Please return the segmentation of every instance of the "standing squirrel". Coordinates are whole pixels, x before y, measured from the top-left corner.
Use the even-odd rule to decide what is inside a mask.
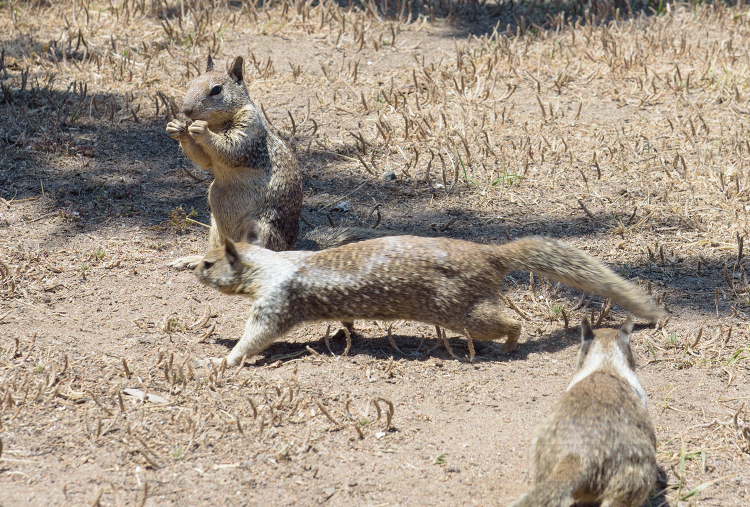
[[[646,406],[646,395],[634,371],[635,362],[630,346],[630,338],[634,326],[629,317],[619,331],[614,329],[593,330],[585,317],[582,324],[582,343],[577,362],[577,373],[552,413],[535,427],[532,438],[531,453],[534,488],[514,503],[512,507],[558,507],[563,505],[599,503],[603,506],[641,507],[657,481],[656,439]]]
[[[268,128],[259,111],[250,99],[243,77],[243,57],[236,57],[228,71],[214,70],[214,63],[209,55],[206,72],[188,83],[182,111],[192,122],[188,124],[175,119],[166,126],[171,138],[178,140],[185,154],[202,169],[211,169],[215,178],[208,189],[208,199],[212,214],[209,241],[211,249],[221,246],[225,239],[241,240],[242,226],[249,218],[257,221],[259,239],[264,247],[277,251],[290,250],[297,239],[302,201],[302,177],[296,157],[289,146]],[[181,268],[197,264],[202,256],[190,256],[175,260],[170,266]]]
[[[520,322],[509,319],[500,312],[502,301],[499,291],[506,273],[517,270],[533,271],[571,286],[609,298],[637,314],[654,321],[662,315],[647,296],[635,286],[621,278],[588,254],[554,240],[538,237],[524,238],[501,246],[480,244],[459,240],[410,236],[383,237],[346,245],[318,252],[275,252],[261,247],[258,225],[249,221],[243,244],[227,240],[224,246],[211,250],[197,266],[196,275],[200,282],[228,294],[246,295],[252,298],[251,314],[242,337],[227,358],[228,366],[238,365],[243,357],[256,355],[296,325],[310,321],[336,320],[346,322],[362,319],[390,320],[405,319],[434,324],[459,333],[467,332],[473,340],[493,340],[508,336],[503,350],[510,352],[516,348],[521,328]]]
[[[168,123],[166,129],[170,137],[179,141],[183,151],[193,162],[202,168],[213,172],[215,178],[208,189],[208,199],[212,214],[209,242],[211,248],[220,247],[227,238],[237,241],[242,241],[242,226],[249,218],[258,222],[258,238],[264,247],[276,251],[291,250],[294,246],[299,233],[299,221],[302,204],[302,175],[295,155],[288,144],[268,128],[258,109],[250,99],[243,77],[243,57],[236,57],[228,71],[214,70],[214,63],[209,55],[206,72],[189,82],[181,111],[192,121],[187,123],[176,119]],[[388,234],[384,231],[353,227],[325,227],[311,231],[299,245],[304,248],[321,249]],[[173,261],[170,266],[178,268],[194,267],[203,256],[186,256]]]

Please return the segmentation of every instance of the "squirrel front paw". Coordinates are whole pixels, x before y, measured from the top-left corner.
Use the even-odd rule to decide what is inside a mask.
[[[188,256],[179,258],[169,263],[168,266],[179,270],[186,269],[191,269],[195,268],[199,264],[203,257],[199,255],[194,256]]]
[[[189,139],[190,135],[188,132],[188,123],[176,119],[169,122],[166,128],[167,132],[172,139],[178,140],[182,140]]]
[[[195,120],[188,128],[188,132],[193,138],[197,140],[205,137],[209,132],[209,130],[207,122],[203,120]]]

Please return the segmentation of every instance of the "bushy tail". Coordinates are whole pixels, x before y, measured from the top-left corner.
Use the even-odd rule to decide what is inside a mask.
[[[309,232],[301,239],[296,244],[295,249],[300,250],[317,251],[340,246],[346,244],[387,236],[400,235],[404,233],[397,231],[392,231],[358,227],[350,227],[324,227],[316,228]]]
[[[584,479],[581,467],[581,462],[579,456],[569,456],[561,460],[555,467],[549,476],[542,481],[535,484],[533,488],[510,506],[512,507],[564,507],[573,504],[573,493],[580,488]]]
[[[636,286],[620,277],[596,259],[584,252],[555,240],[542,237],[528,237],[498,247],[498,259],[508,271],[521,270],[532,271],[540,275],[559,281],[568,286],[596,294],[610,299],[639,316],[654,322],[664,315],[647,295]]]

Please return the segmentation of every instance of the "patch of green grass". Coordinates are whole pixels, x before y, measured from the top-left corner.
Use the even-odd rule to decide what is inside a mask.
[[[704,483],[683,494],[684,481],[685,461],[689,459],[696,459],[697,457],[701,457],[703,470],[705,470],[706,464],[706,453],[702,450],[687,453],[683,443],[681,450],[679,466],[680,466],[680,472],[679,477],[680,481],[678,486],[677,497],[677,501],[684,501],[702,491],[712,484],[722,479],[722,478]]]
[[[666,342],[667,346],[672,347],[677,347],[678,343],[678,337],[676,332],[671,332],[673,333],[668,334],[666,338]]]
[[[99,247],[92,254],[97,260],[101,260],[106,256],[106,252],[103,248]]]
[[[460,164],[463,170],[464,175],[467,187],[468,188],[469,188],[469,184],[471,181],[471,183],[476,185],[476,183],[473,179],[468,176],[466,168],[463,162],[459,152],[457,150],[456,154],[458,158]]]
[[[490,184],[495,187],[498,183],[502,183],[502,187],[503,189],[512,185],[515,183],[520,183],[520,180],[524,179],[524,177],[520,175],[512,174],[504,174],[496,179]]]
[[[748,346],[741,348],[734,352],[730,358],[727,362],[727,366],[731,365],[736,362],[741,360],[750,358],[750,344]]]
[[[435,457],[433,463],[436,464],[444,464],[445,462],[446,453],[442,453]]]
[[[183,445],[178,445],[173,449],[172,453],[172,457],[173,457],[175,461],[177,461],[181,460],[184,456],[184,450],[182,446]]]
[[[647,339],[647,344],[650,351],[652,355],[654,363],[658,363],[659,362],[656,356],[655,351],[650,341],[648,340]]]

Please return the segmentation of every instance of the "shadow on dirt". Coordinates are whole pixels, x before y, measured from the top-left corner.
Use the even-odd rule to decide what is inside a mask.
[[[491,35],[495,32],[508,35],[524,34],[528,31],[535,33],[545,30],[554,30],[563,22],[574,22],[579,18],[588,22],[603,23],[613,19],[624,20],[642,15],[660,14],[664,9],[664,5],[652,0],[526,0],[522,1],[508,0],[390,0],[358,3],[351,0],[336,0],[340,7],[361,9],[393,23],[414,21],[423,15],[427,20],[444,19],[454,26],[449,36],[458,37]],[[258,3],[273,6],[277,1],[271,0]]]
[[[475,351],[474,364],[509,362],[528,359],[530,354],[543,352],[551,354],[572,347],[580,346],[580,325],[572,322],[568,330],[560,327],[536,336],[530,336],[531,329],[524,328],[522,341],[514,352],[506,354],[501,351],[504,339],[497,341],[472,341]],[[414,361],[423,361],[433,358],[445,360],[454,359],[445,347],[442,341],[435,338],[421,340],[406,334],[393,334],[392,337],[399,350],[393,349],[386,334],[377,338],[366,338],[357,333],[355,324],[355,331],[351,336],[351,347],[348,353],[350,357],[362,356],[383,359],[393,358]],[[281,338],[251,360],[255,366],[269,365],[281,360],[285,361],[298,356],[309,354],[308,347],[321,355],[342,355],[346,349],[346,342],[343,333],[333,333],[329,340],[330,350],[323,337],[303,343],[285,341]],[[448,332],[449,343],[453,354],[467,363],[470,353],[466,338],[456,333]],[[215,340],[216,344],[224,346],[229,351],[237,344],[236,340],[223,338]],[[635,331],[652,329],[654,325],[642,324],[635,324]]]
[[[40,233],[40,242],[50,246],[63,244],[70,235],[91,233],[109,225],[155,227],[177,234],[188,230],[186,216],[203,223],[210,221],[205,193],[212,176],[195,167],[181,152],[177,142],[167,137],[163,110],[157,118],[155,111],[135,113],[126,98],[116,96],[82,99],[79,85],[73,84],[66,93],[36,88],[23,92],[16,91],[10,103],[0,104],[0,114],[8,120],[1,126],[0,143],[5,146],[0,159],[0,197],[9,202],[37,201],[32,215],[22,215],[12,226],[26,226],[39,221],[51,226]],[[583,210],[569,218],[550,217],[506,201],[501,191],[495,194],[502,206],[503,215],[480,217],[463,209],[450,207],[441,211],[430,210],[429,202],[446,197],[446,192],[413,179],[388,181],[358,171],[327,172],[306,179],[304,191],[327,195],[325,203],[307,199],[302,215],[314,226],[349,223],[368,226],[375,225],[374,208],[384,217],[379,227],[417,235],[453,237],[487,243],[504,243],[509,239],[536,234],[564,239],[599,234],[615,227],[611,217],[602,212],[585,214]],[[746,280],[742,269],[724,271],[734,254],[718,252],[709,258],[693,257],[653,245],[642,245],[640,262],[614,267],[623,277],[643,280],[674,291],[667,303],[708,312],[715,310],[714,288],[737,284],[733,293],[745,294]],[[344,167],[346,160],[332,152],[300,150],[298,155],[304,165],[326,164]],[[334,209],[331,204],[345,200],[366,204],[367,212],[360,214]],[[683,225],[674,217],[651,216],[650,226],[679,228]],[[718,311],[731,313],[737,299],[719,298]],[[454,197],[477,191],[460,186],[454,189]],[[519,284],[528,283],[528,276],[518,276]],[[345,152],[355,150],[355,146],[344,146]],[[408,211],[400,205],[409,201]],[[395,203],[392,212],[388,203]]]

